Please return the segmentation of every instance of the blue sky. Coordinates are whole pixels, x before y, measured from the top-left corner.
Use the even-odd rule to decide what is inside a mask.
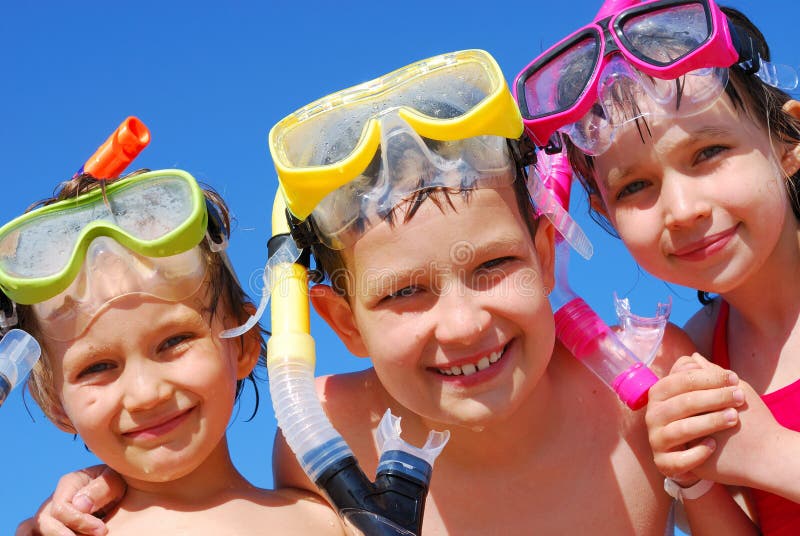
[[[136,162],[136,167],[181,168],[217,189],[228,201],[236,221],[229,250],[235,268],[257,301],[259,271],[265,261],[270,209],[277,182],[267,149],[267,130],[288,113],[324,95],[367,80],[423,58],[458,49],[482,48],[494,55],[509,80],[539,52],[593,17],[601,2],[594,0],[514,3],[405,1],[391,6],[376,2],[261,2],[253,1],[207,2],[134,2],[4,2],[0,10],[0,162],[5,173],[0,220],[9,221],[33,202],[50,195],[57,183],[68,178],[127,115],[139,116],[151,130],[152,142]],[[16,388],[0,410],[0,458],[3,462],[3,485],[0,489],[0,534],[11,534],[18,521],[32,514],[63,473],[97,462],[81,443],[51,425],[33,401]],[[571,268],[572,286],[608,321],[613,323],[612,291],[631,298],[635,313],[653,314],[657,302],[673,297],[673,321],[683,323],[698,306],[693,291],[664,285],[643,273],[630,259],[620,244],[587,219],[584,196],[574,193],[572,210],[595,244],[595,257],[587,262],[574,255]],[[248,388],[229,434],[235,463],[254,484],[271,487],[271,443],[276,428],[265,382],[261,384],[262,404],[255,419],[245,423],[253,408],[252,388]],[[727,3],[748,13],[769,38],[775,62],[800,65],[793,39],[798,8],[786,0],[766,2],[735,0]],[[352,357],[319,319],[312,319],[318,350],[317,372],[324,375],[368,367],[368,361]]]

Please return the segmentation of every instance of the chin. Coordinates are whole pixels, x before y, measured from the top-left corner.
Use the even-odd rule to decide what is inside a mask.
[[[494,426],[507,420],[514,415],[519,406],[506,399],[499,403],[487,403],[475,399],[471,399],[443,405],[450,410],[445,413],[441,411],[437,417],[429,419],[450,426],[455,426],[479,431],[484,428]]]

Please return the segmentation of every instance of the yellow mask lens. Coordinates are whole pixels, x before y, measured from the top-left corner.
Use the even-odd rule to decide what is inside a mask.
[[[486,51],[468,50],[441,55],[412,64],[382,77],[333,94],[306,106],[285,118],[272,128],[269,138],[270,149],[289,210],[301,220],[305,219],[326,195],[360,175],[372,161],[380,144],[380,118],[389,113],[396,113],[422,137],[440,141],[452,141],[485,135],[516,139],[522,134],[523,127],[519,112],[498,65]]]

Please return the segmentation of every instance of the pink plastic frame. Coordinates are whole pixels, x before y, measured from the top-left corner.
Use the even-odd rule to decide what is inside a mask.
[[[513,86],[514,96],[518,103],[527,132],[538,146],[544,146],[555,131],[578,120],[586,114],[594,103],[600,73],[610,60],[609,56],[615,52],[621,53],[629,63],[643,73],[660,79],[669,80],[677,78],[693,70],[710,67],[729,67],[737,61],[739,54],[734,45],[726,18],[714,0],[657,0],[641,3],[634,0],[607,0],[593,22],[572,33],[529,63],[516,77]],[[652,12],[685,5],[699,5],[703,7],[710,28],[709,37],[693,51],[667,64],[655,64],[638,57],[628,44],[621,30],[622,25],[630,18]],[[563,110],[537,116],[529,114],[525,93],[526,82],[532,75],[575,44],[584,41],[587,37],[595,39],[600,44],[593,70],[588,82],[575,103]],[[626,8],[609,16],[615,9]],[[607,42],[609,34],[613,42]]]

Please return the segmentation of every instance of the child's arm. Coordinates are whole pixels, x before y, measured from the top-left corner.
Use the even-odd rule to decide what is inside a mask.
[[[710,490],[702,496],[692,500],[688,499],[683,499],[683,505],[691,530],[692,536],[702,536],[706,535],[713,536],[724,534],[728,536],[760,535],[760,530],[734,500],[726,487],[720,484],[714,483]]]
[[[102,520],[92,514],[113,508],[125,494],[125,484],[118,474],[104,465],[98,465],[67,474],[60,478],[55,491],[42,505],[33,517],[22,522],[16,530],[16,536],[51,535],[65,536],[75,534],[85,534],[95,536],[107,535],[107,529]]]

